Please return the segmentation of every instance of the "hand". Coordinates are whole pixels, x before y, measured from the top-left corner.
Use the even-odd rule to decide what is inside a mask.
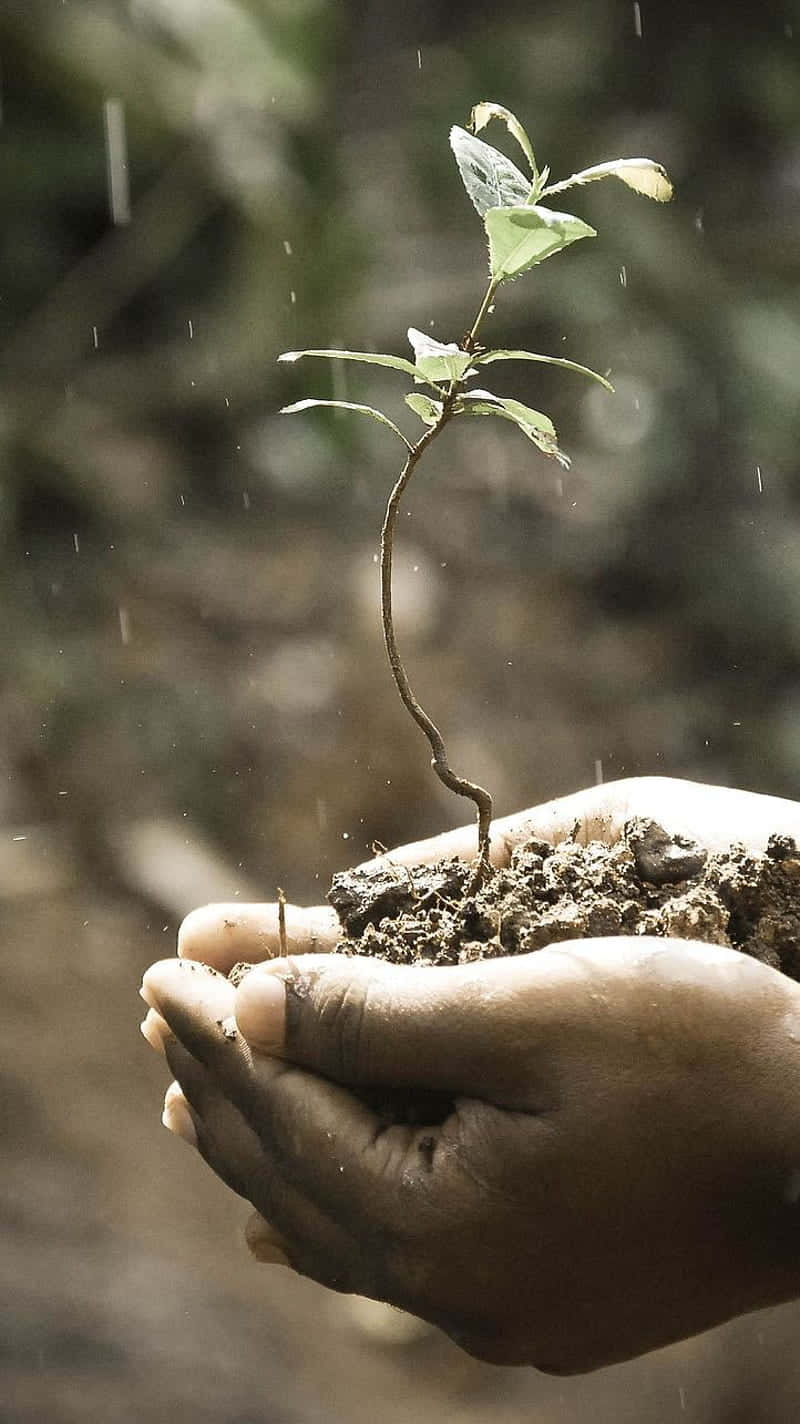
[[[161,1039],[179,1087],[168,1093],[170,1125],[183,1125],[215,1172],[258,1208],[249,1236],[257,1256],[280,1259],[327,1285],[390,1300],[438,1324],[475,1355],[499,1362],[526,1362],[557,1372],[584,1370],[640,1353],[745,1311],[800,1294],[797,1215],[800,1192],[800,990],[783,976],[734,952],[660,940],[609,938],[461,968],[411,969],[334,956],[272,962],[251,973],[237,992],[223,977],[188,960],[163,961],[145,976],[151,1038]],[[423,1126],[387,1125],[363,1096],[375,1087],[433,1091],[448,1105]],[[730,815],[734,802],[748,818],[749,837],[798,827],[800,807],[728,792],[725,840],[742,833]],[[585,819],[601,814],[609,838],[630,813],[642,782],[585,793]],[[698,819],[668,817],[651,797],[642,811],[698,836]],[[542,811],[552,828],[573,828],[553,810],[582,800],[569,798]],[[693,787],[701,817],[718,792]]]

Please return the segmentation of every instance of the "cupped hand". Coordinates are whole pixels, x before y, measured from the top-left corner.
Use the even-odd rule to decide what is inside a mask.
[[[262,906],[229,925],[209,910],[188,918],[179,959],[163,961],[146,972],[147,1038],[164,1049],[175,1080],[167,1094],[165,1122],[191,1140],[216,1173],[256,1208],[247,1239],[259,1260],[279,1260],[329,1286],[390,1301],[435,1323],[479,1358],[561,1372],[581,1371],[639,1354],[748,1310],[800,1295],[800,988],[780,974],[731,950],[645,938],[585,941],[464,967],[413,968],[301,951],[333,942],[322,910],[287,917],[290,957],[276,960],[277,926]],[[758,848],[773,830],[798,835],[800,808],[789,802],[692,784],[647,780],[596,788],[495,825],[494,856],[501,862],[521,835],[579,836],[615,840],[630,815],[646,815],[713,845],[737,839]],[[405,863],[445,853],[471,854],[466,831],[393,853]],[[225,968],[237,958],[263,960],[238,988],[187,952]],[[393,1121],[383,1098],[395,1107],[404,1094],[417,1109],[412,1121]]]
[[[256,968],[237,991],[221,976],[185,960],[162,961],[147,972],[144,991],[164,1028],[166,1058],[179,1086],[170,1093],[203,1157],[219,1176],[257,1208],[248,1235],[260,1259],[281,1259],[324,1285],[389,1301],[438,1325],[475,1356],[497,1363],[527,1363],[557,1373],[582,1371],[638,1354],[750,1310],[800,1294],[800,993],[789,979],[732,951],[652,939],[584,942],[460,968],[418,969],[330,955],[272,963]],[[365,1101],[364,1088],[432,1091],[445,1106],[420,1123],[393,1124]]]

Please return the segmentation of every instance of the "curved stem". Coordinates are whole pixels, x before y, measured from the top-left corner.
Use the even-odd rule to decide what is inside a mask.
[[[454,793],[472,799],[477,809],[478,831],[478,853],[474,875],[468,888],[468,894],[475,889],[489,869],[490,830],[492,814],[492,797],[485,789],[456,774],[450,766],[442,736],[438,728],[421,706],[413,692],[398,649],[394,628],[392,598],[392,569],[394,536],[398,511],[403,493],[423,452],[441,431],[451,416],[456,390],[454,384],[445,399],[440,417],[436,424],[426,431],[410,452],[388,499],[381,534],[381,607],[384,638],[393,677],[402,702],[429,742],[432,752],[432,766],[442,783]]]

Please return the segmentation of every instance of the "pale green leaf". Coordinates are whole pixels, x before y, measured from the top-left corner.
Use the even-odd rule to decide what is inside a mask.
[[[554,194],[575,186],[602,180],[609,176],[617,178],[639,194],[660,202],[668,202],[673,195],[672,183],[663,167],[651,159],[643,158],[613,160],[593,166],[547,188],[541,196]]]
[[[598,382],[610,392],[614,393],[614,387],[606,378],[590,368],[565,358],[556,358],[551,356],[520,350],[491,350],[472,357],[473,366],[484,365],[503,360],[521,360],[538,362],[567,369],[586,376]]]
[[[370,406],[337,400],[314,399],[304,399],[282,408],[280,413],[285,414],[297,413],[315,407],[330,407],[368,415],[391,429],[401,440],[408,449],[412,448],[410,443],[399,429],[386,415]]]
[[[530,166],[534,183],[536,182],[538,171],[530,139],[520,122],[511,112],[501,105],[488,101],[484,101],[472,107],[469,126],[473,133],[478,134],[494,117],[505,123],[509,132],[519,145],[526,157]]]
[[[577,217],[538,206],[492,207],[485,213],[484,222],[489,240],[491,276],[497,282],[517,276],[579,239],[596,236],[596,230]]]
[[[497,396],[487,391],[475,390],[460,397],[454,407],[456,413],[483,416],[496,416],[511,421],[546,455],[555,459],[565,468],[569,467],[569,459],[558,447],[556,430],[548,416],[515,400]]]
[[[491,208],[512,206],[525,203],[531,191],[532,183],[506,156],[458,126],[451,128],[450,141],[466,192],[481,217]]]
[[[408,339],[415,353],[417,375],[430,382],[455,381],[462,379],[470,367],[471,357],[469,353],[463,351],[454,343],[440,343],[428,335],[413,328],[408,328]]]
[[[320,357],[341,360],[349,360],[398,369],[415,376],[419,374],[414,366],[407,360],[390,354],[357,352],[325,349],[312,349],[314,350],[291,351],[282,353],[277,359],[282,362],[293,362],[304,357]]]
[[[405,396],[405,402],[414,413],[427,425],[435,425],[440,418],[442,411],[442,403],[433,399],[421,393],[410,393]]]

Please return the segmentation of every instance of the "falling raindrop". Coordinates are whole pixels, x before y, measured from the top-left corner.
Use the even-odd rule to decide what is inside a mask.
[[[624,264],[620,269],[619,276],[619,280],[622,287],[625,288],[627,287],[627,270]]]
[[[594,763],[595,784],[599,785],[603,783],[603,764],[601,758],[595,758]]]
[[[120,629],[120,634],[123,645],[129,644],[131,635],[129,614],[127,608],[120,606],[118,610]]]
[[[78,554],[79,552],[79,537],[77,532],[73,532],[72,536],[74,549],[75,553]]]
[[[187,322],[188,334],[190,340],[193,340],[194,333],[193,326],[193,322],[190,318]]]
[[[112,222],[116,225],[124,225],[130,222],[131,216],[125,114],[122,102],[116,98],[109,97],[103,102],[109,205]]]
[[[293,251],[289,240],[284,240],[283,243],[284,250],[287,256],[293,256]]]
[[[763,493],[763,488],[761,467],[757,464],[756,469],[757,486],[759,494]]]
[[[92,329],[93,345],[95,350],[97,350],[99,346],[98,329],[96,325],[92,325]]]
[[[641,10],[639,0],[634,0],[633,6],[634,28],[634,32],[637,38],[642,38],[642,27]]]

